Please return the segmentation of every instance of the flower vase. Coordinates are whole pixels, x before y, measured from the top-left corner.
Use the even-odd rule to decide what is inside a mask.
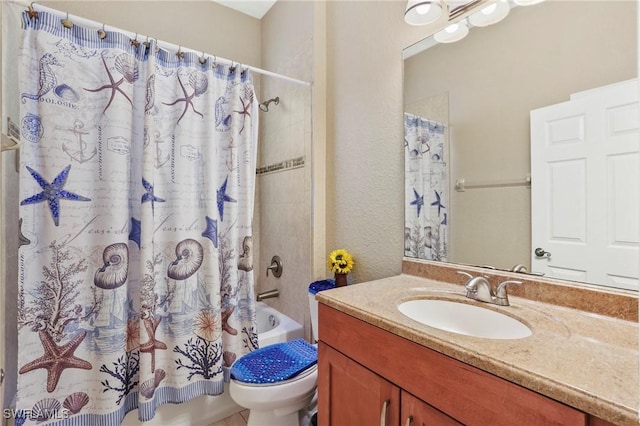
[[[347,284],[347,274],[345,273],[335,273],[335,281],[336,287],[340,287],[348,285]]]

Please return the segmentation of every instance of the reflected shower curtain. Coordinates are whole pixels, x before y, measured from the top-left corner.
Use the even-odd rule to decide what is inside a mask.
[[[412,114],[404,113],[405,135],[405,256],[424,259],[446,261],[448,250],[448,181],[445,154],[444,124],[433,121]]]
[[[196,54],[161,50],[152,42],[144,43],[114,31],[101,40],[96,30],[61,25],[61,17],[40,11],[36,20],[24,12],[24,43],[19,57],[22,147],[20,168],[21,234],[18,313],[19,335],[18,422],[84,425],[118,425],[126,413],[138,407],[141,421],[153,418],[157,406],[168,402],[179,403],[201,395],[220,395],[232,361],[257,347],[253,289],[252,234],[258,114],[250,72],[214,64],[210,58],[202,64]]]

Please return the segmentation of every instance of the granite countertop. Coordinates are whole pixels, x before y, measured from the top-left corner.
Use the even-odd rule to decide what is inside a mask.
[[[612,423],[622,425],[639,425],[639,328],[637,323],[516,297],[509,296],[511,306],[502,307],[469,300],[464,295],[464,286],[404,274],[397,276],[322,292],[316,296],[319,302],[426,347],[466,363]],[[452,300],[474,304],[510,315],[522,321],[532,329],[533,335],[524,339],[508,340],[484,339],[447,332],[424,325],[401,314],[396,307],[401,302],[425,297]]]

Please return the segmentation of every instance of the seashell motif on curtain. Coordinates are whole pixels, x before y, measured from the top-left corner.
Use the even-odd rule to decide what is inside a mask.
[[[105,248],[103,252],[103,259],[104,263],[102,267],[96,271],[94,278],[94,284],[98,287],[104,289],[114,289],[123,285],[127,280],[129,257],[128,248],[127,244],[121,243],[115,243]]]
[[[177,280],[183,280],[192,276],[199,268],[202,264],[203,258],[203,247],[198,241],[191,239],[185,239],[177,244],[175,251],[177,258],[169,265],[167,273],[168,277]]]

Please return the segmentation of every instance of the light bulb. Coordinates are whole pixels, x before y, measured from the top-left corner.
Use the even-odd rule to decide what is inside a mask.
[[[492,4],[482,9],[481,12],[486,15],[488,15],[493,14],[497,7],[497,4],[495,3]]]
[[[455,24],[450,25],[445,28],[445,31],[450,34],[455,33],[458,29],[459,25],[457,23]]]
[[[428,13],[431,6],[430,4],[424,4],[417,6],[415,9],[416,13],[420,15],[424,15]]]

